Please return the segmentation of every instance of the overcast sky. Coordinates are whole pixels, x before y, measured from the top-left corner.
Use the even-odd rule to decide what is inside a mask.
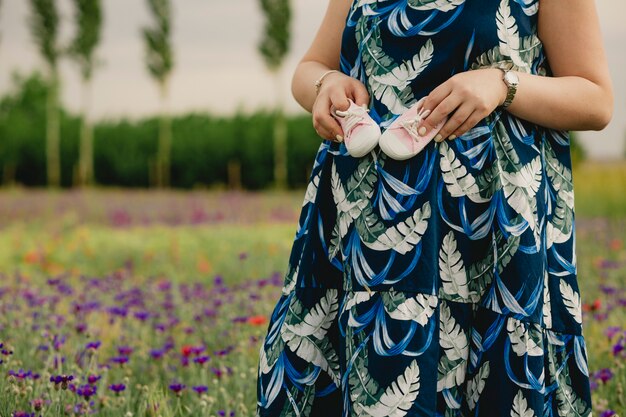
[[[171,110],[176,113],[194,110],[223,114],[231,113],[238,105],[247,111],[274,103],[276,95],[271,77],[264,67],[256,48],[262,28],[262,17],[256,0],[174,0],[174,37],[175,67],[171,89]],[[150,21],[144,0],[103,0],[105,24],[102,41],[97,53],[103,64],[95,75],[92,112],[95,118],[139,117],[156,112],[158,108],[157,89],[146,72],[140,28]],[[583,143],[590,155],[596,158],[613,158],[624,155],[626,128],[626,56],[623,52],[626,41],[626,2],[622,0],[596,0],[616,95],[614,119],[603,132],[581,132]],[[26,25],[29,1],[21,0],[3,0],[0,9],[0,96],[11,87],[12,70],[28,71],[41,65]],[[292,52],[283,68],[282,96],[289,112],[304,112],[290,95],[290,79],[296,64],[309,45],[319,25],[328,4],[328,0],[294,0]],[[62,100],[70,110],[78,110],[80,94],[78,73],[71,63],[63,62],[61,67],[64,86]],[[72,33],[70,0],[59,0],[63,21],[62,40],[67,41]],[[569,0],[554,0],[566,5]]]

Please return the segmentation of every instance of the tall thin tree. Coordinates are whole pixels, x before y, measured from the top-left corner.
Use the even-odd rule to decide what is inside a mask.
[[[96,63],[93,55],[100,40],[102,23],[101,0],[73,0],[74,6],[74,17],[77,30],[70,48],[71,55],[80,68],[83,94],[82,101],[78,175],[78,184],[83,185],[92,184],[94,178],[93,157],[93,130],[90,117],[91,95],[91,83]]]
[[[146,53],[146,63],[148,70],[159,86],[161,98],[161,108],[156,166],[156,181],[158,187],[170,186],[170,159],[172,135],[171,128],[171,123],[168,110],[169,83],[171,72],[173,68],[173,54],[171,42],[171,27],[172,13],[170,0],[146,0],[154,20],[152,27],[145,27],[142,31],[145,43]]]
[[[49,89],[46,106],[46,145],[47,181],[49,186],[59,187],[61,178],[60,150],[59,78],[58,65],[60,50],[57,44],[59,21],[55,0],[30,0],[31,10],[28,21],[32,36],[48,68],[48,77]]]
[[[282,81],[280,71],[285,57],[289,50],[290,38],[291,6],[289,0],[259,0],[265,19],[264,34],[258,45],[258,50],[274,79],[276,99],[275,108],[274,141],[274,180],[276,188],[286,188],[287,184],[287,128],[283,106]]]

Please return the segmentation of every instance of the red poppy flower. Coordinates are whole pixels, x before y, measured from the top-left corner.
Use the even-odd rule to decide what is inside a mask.
[[[267,318],[265,316],[261,315],[257,315],[255,316],[250,316],[248,319],[248,323],[254,325],[260,325],[264,324],[267,320]]]
[[[193,351],[193,346],[189,345],[183,345],[181,349],[181,351],[182,355],[186,357],[190,356]]]

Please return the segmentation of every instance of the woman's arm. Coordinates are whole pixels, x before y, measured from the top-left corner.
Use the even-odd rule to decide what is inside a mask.
[[[353,0],[330,0],[326,14],[312,44],[297,66],[292,79],[291,89],[294,98],[303,108],[312,113],[312,120],[315,130],[322,138],[335,141],[342,141],[344,132],[338,122],[331,114],[332,107],[339,110],[346,110],[349,106],[349,97],[358,105],[367,105],[369,101],[369,94],[364,84],[355,78],[340,72],[329,73],[324,79],[320,91],[316,94],[314,83],[321,75],[330,69],[339,70],[340,64],[341,42],[347,16]]]
[[[602,130],[610,121],[612,117],[614,100],[611,81],[602,41],[600,26],[594,0],[540,0],[538,23],[538,37],[542,41],[547,59],[554,76],[553,78],[527,74],[518,74],[520,78],[519,89],[513,102],[507,109],[516,116],[556,129],[571,130]]]
[[[351,0],[330,0],[326,13],[311,45],[298,64],[294,72],[291,84],[292,95],[299,104],[306,110],[311,112],[316,98],[314,83],[326,70],[340,68],[340,57],[341,39],[346,18],[351,4]],[[331,73],[324,81],[335,75]]]
[[[538,37],[542,41],[547,59],[554,77],[548,77],[518,72],[519,84],[513,102],[507,109],[513,115],[545,127],[563,130],[601,130],[610,122],[613,111],[613,91],[602,41],[599,21],[594,2],[590,0],[540,0],[538,20]],[[442,127],[436,140],[454,139],[467,131],[504,101],[506,91],[500,69],[479,69],[458,73],[431,91],[424,103],[424,108],[434,110],[421,124],[427,131],[438,124],[445,116],[450,115],[448,122]]]

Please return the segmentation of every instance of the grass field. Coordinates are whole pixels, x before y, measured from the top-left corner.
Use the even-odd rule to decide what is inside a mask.
[[[53,192],[13,189],[0,192],[0,370],[6,377],[0,379],[0,417],[17,415],[38,416],[84,415],[96,410],[98,416],[253,416],[256,396],[255,383],[259,344],[266,331],[268,315],[278,297],[304,192],[277,193],[159,192],[104,190]],[[619,165],[584,165],[575,170],[578,272],[584,306],[584,330],[589,351],[595,410],[608,416],[611,410],[626,416],[624,389],[626,385],[626,196],[626,169]]]

